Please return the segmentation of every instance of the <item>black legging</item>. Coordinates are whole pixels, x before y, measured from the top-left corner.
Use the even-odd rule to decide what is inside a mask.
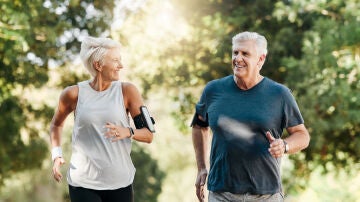
[[[97,190],[89,189],[81,187],[76,187],[69,185],[69,193],[71,201],[72,202],[125,202],[133,202],[133,192],[132,185],[114,190]]]

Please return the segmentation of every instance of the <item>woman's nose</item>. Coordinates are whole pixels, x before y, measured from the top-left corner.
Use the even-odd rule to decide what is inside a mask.
[[[122,63],[120,62],[117,63],[117,68],[120,69],[124,68],[123,67]]]

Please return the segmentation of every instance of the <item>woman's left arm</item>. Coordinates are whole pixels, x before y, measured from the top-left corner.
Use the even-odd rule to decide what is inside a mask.
[[[130,83],[126,82],[125,81],[122,85],[122,89],[124,98],[124,102],[126,109],[130,114],[132,118],[133,118],[140,114],[141,112],[139,107],[144,106],[144,103],[141,95],[136,86]],[[138,129],[133,128],[134,134],[132,137],[134,140],[142,142],[151,143],[153,139],[153,134],[150,130],[145,127],[144,128]]]

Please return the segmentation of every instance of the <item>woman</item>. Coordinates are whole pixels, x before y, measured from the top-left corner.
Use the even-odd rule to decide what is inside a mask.
[[[59,182],[62,178],[60,168],[65,162],[62,156],[61,143],[61,134],[65,119],[73,110],[75,117],[72,138],[72,154],[67,175],[70,197],[72,202],[78,202],[82,201],[93,202],[119,201],[124,202],[133,201],[132,185],[135,173],[135,169],[130,156],[132,140],[151,143],[153,138],[152,132],[148,128],[145,121],[142,125],[138,122],[144,117],[140,107],[144,105],[141,95],[133,84],[119,81],[119,72],[123,67],[121,62],[120,47],[119,43],[108,38],[101,38],[87,37],[81,44],[80,56],[86,68],[93,78],[89,80],[80,82],[76,85],[66,87],[61,94],[58,106],[51,122],[50,133],[52,150],[53,170],[54,179]],[[134,119],[136,129],[130,128],[129,113]]]

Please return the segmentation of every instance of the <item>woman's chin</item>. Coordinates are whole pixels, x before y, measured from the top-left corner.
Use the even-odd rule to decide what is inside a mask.
[[[120,76],[115,76],[111,79],[114,81],[116,81],[120,80]]]

